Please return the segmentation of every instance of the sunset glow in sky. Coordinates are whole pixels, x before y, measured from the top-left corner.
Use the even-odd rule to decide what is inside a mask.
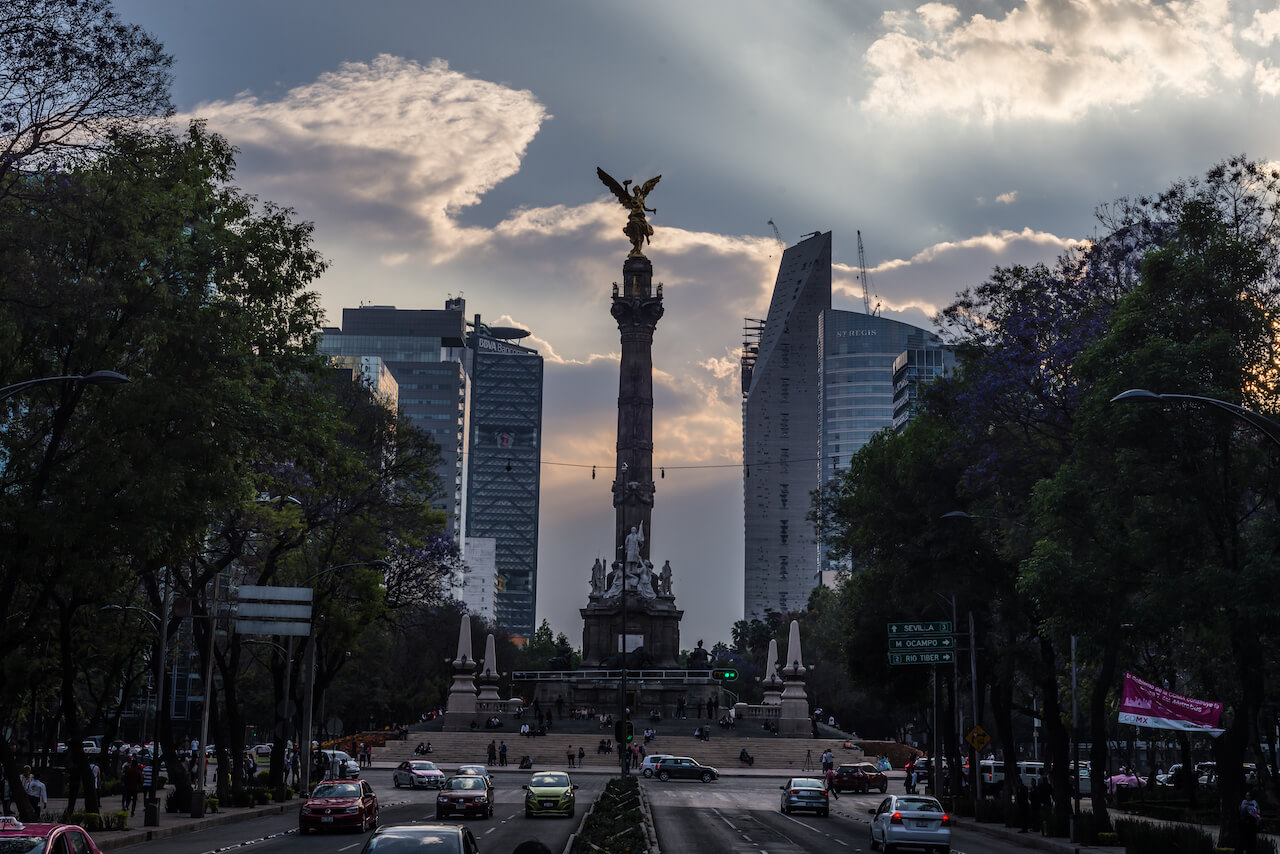
[[[620,180],[664,176],[651,196],[655,279],[664,283],[666,312],[655,337],[655,467],[661,466],[651,539],[654,563],[671,560],[684,648],[725,639],[742,609],[741,415],[737,357],[743,316],[765,316],[780,252],[767,221],[773,218],[788,246],[813,231],[833,230],[837,308],[862,310],[855,231],[861,229],[882,314],[932,329],[929,318],[961,289],[981,283],[993,266],[1052,260],[1076,241],[1095,236],[1094,208],[1119,196],[1152,193],[1238,152],[1259,159],[1280,159],[1280,6],[1209,0],[980,0],[871,7],[861,3],[656,0],[641,4],[560,1],[440,3],[416,0],[115,0],[122,18],[152,31],[175,57],[174,100],[184,117],[201,117],[240,148],[238,184],[316,223],[316,243],[333,267],[316,285],[331,323],[360,302],[434,309],[458,293],[488,322],[524,326],[546,359],[539,615],[579,644],[592,562],[613,552],[610,486],[616,425],[618,333],[607,307],[626,252],[625,212],[594,176],[598,165]]]

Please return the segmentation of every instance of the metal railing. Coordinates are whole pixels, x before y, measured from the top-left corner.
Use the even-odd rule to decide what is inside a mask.
[[[556,681],[585,682],[607,682],[621,680],[624,671],[620,669],[597,669],[593,670],[551,671],[513,671],[510,678],[514,681],[529,682]],[[674,682],[698,682],[712,680],[712,670],[643,670],[627,668],[626,675],[628,679]]]

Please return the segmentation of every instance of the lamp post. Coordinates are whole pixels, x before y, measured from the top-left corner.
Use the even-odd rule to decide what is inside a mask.
[[[1158,393],[1143,389],[1130,389],[1112,398],[1111,403],[1134,401],[1154,402],[1168,400],[1183,400],[1202,404],[1223,410],[1250,424],[1276,444],[1280,446],[1280,423],[1247,408],[1225,401],[1209,397],[1176,393]]]
[[[17,393],[33,386],[58,382],[73,382],[84,385],[120,384],[130,382],[129,378],[119,373],[112,371],[103,370],[84,375],[70,375],[38,378],[24,381],[5,386],[0,388],[0,400],[4,400]]]

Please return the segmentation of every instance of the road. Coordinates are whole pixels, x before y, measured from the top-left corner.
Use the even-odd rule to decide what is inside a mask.
[[[278,815],[115,849],[133,854],[209,854],[232,851],[248,854],[292,854],[305,851],[309,854],[356,854],[370,833],[309,834],[303,838],[297,831],[297,809]],[[577,828],[583,812],[600,794],[607,779],[604,775],[584,775],[574,780],[578,784],[579,812],[573,819],[543,817],[528,819],[524,817],[522,783],[527,782],[527,775],[498,773],[494,775],[495,793],[495,815],[490,819],[452,818],[446,823],[467,825],[477,838],[482,852],[510,852],[519,842],[532,838],[540,840],[556,853],[564,849],[570,834]],[[380,825],[435,821],[435,791],[398,789],[392,787],[390,770],[374,770],[364,773],[380,799]]]
[[[850,854],[869,851],[869,811],[879,804],[883,796],[878,793],[863,795],[847,793],[832,801],[831,816],[822,818],[809,814],[783,815],[779,809],[782,779],[729,777],[707,785],[696,782],[645,780],[661,848],[667,854],[703,851],[718,854],[809,854],[815,852]],[[956,854],[1012,854],[1036,849],[1012,844],[964,829],[953,830],[952,851]]]
[[[727,777],[713,783],[642,780],[650,801],[661,847],[665,853],[710,852],[717,854],[796,854],[812,852],[843,854],[870,851],[867,812],[878,804],[882,796],[845,794],[833,803],[832,816],[782,815],[779,808],[781,777]],[[296,810],[286,813],[117,849],[132,854],[222,854],[229,851],[256,854],[356,854],[369,834],[298,835]],[[553,818],[525,819],[523,812],[523,774],[495,773],[495,816],[491,819],[452,819],[449,823],[465,823],[475,833],[483,854],[508,854],[523,840],[537,838],[558,854],[562,851],[588,805],[597,798],[608,778],[600,774],[578,775],[579,812],[573,820]],[[434,821],[434,791],[394,789],[389,771],[373,770],[365,774],[380,797],[381,825]],[[953,833],[954,854],[1012,854],[1032,850],[958,827]]]

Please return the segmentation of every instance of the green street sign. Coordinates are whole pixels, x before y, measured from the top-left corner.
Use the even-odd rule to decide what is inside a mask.
[[[889,636],[909,634],[923,635],[934,634],[950,634],[954,631],[952,621],[927,621],[925,622],[892,622],[888,624],[888,632]]]
[[[932,652],[892,652],[888,653],[890,665],[937,664],[949,664],[955,662],[955,653],[951,650]]]
[[[924,636],[906,635],[906,636],[889,637],[888,647],[889,651],[896,651],[909,650],[924,651],[946,649],[954,649],[955,641],[951,635],[933,636]]]

